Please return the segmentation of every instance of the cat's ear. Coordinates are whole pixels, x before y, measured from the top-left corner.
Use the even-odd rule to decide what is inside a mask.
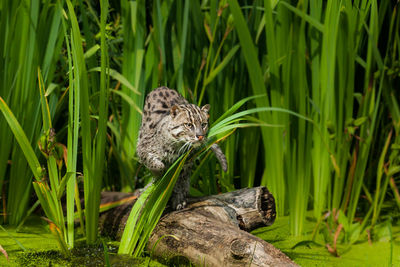
[[[210,105],[208,104],[207,104],[201,107],[201,109],[202,111],[208,113],[210,109]]]
[[[170,110],[170,113],[173,118],[176,116],[179,111],[179,107],[177,105],[173,105]]]

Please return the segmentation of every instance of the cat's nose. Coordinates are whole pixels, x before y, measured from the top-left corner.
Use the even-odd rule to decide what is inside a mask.
[[[199,141],[202,141],[204,139],[204,135],[196,135]]]

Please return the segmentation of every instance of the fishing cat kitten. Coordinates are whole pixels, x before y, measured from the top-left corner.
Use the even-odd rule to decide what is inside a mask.
[[[137,152],[140,162],[146,166],[156,177],[161,177],[176,159],[190,148],[197,148],[206,142],[206,134],[208,130],[208,117],[209,105],[207,104],[201,107],[191,104],[176,91],[165,87],[159,87],[148,94],[146,98],[143,110],[142,120],[137,147]],[[170,202],[174,210],[178,210],[185,207],[190,184],[190,173],[194,162],[187,161],[184,166],[173,190]],[[215,144],[210,147],[219,161],[222,168],[226,173],[227,167],[227,163],[226,158],[218,145]]]

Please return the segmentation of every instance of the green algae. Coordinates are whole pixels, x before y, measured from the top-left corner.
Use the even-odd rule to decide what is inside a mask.
[[[3,226],[7,232],[0,230],[0,243],[7,252],[9,257],[9,263],[6,259],[1,253],[0,258],[0,266],[18,266],[17,261],[21,256],[21,252],[37,251],[41,251],[58,250],[57,243],[53,236],[50,232],[48,227],[46,223],[38,217],[33,217],[28,220],[26,224],[17,231],[15,227],[7,226]]]
[[[71,257],[66,258],[58,251],[53,250],[51,251],[46,251],[27,253],[21,253],[15,263],[19,266],[86,266],[90,267],[101,266],[106,266],[104,258],[104,252],[102,246],[93,246],[89,247],[85,246],[86,247],[80,247],[74,248],[71,252]],[[109,256],[109,264],[116,267],[121,266],[147,266],[152,267],[165,266],[156,261],[154,261],[149,258],[139,258],[135,259],[132,257],[110,253]]]
[[[260,228],[252,232],[252,233],[275,246],[287,255],[295,262],[301,266],[380,266],[400,266],[400,227],[393,227],[393,242],[389,242],[388,236],[382,235],[378,242],[369,243],[366,236],[361,238],[361,240],[350,246],[346,245],[338,244],[337,248],[339,257],[336,257],[329,253],[325,245],[322,234],[317,236],[315,242],[311,241],[311,235],[315,222],[308,221],[306,228],[308,233],[305,236],[297,237],[290,236],[289,221],[288,217],[279,217],[272,226]]]
[[[0,243],[7,252],[9,257],[9,261],[0,253],[0,266],[105,266],[104,255],[104,249],[102,244],[94,246],[87,246],[82,243],[78,242],[75,248],[71,250],[71,257],[66,258],[61,253],[58,247],[56,239],[50,232],[48,225],[43,220],[38,217],[33,217],[28,220],[26,224],[17,231],[15,227],[7,226],[3,226],[7,232],[0,230]],[[111,266],[149,266],[160,267],[164,265],[147,257],[137,259],[127,256],[116,255],[117,247],[110,245],[107,249]]]
[[[369,244],[365,237],[351,246],[338,245],[338,251],[339,257],[332,256],[325,247],[322,235],[317,236],[316,242],[311,242],[311,233],[316,223],[309,221],[306,226],[308,235],[297,237],[290,236],[288,217],[279,217],[272,226],[260,228],[251,232],[280,249],[299,265],[304,266],[389,266],[390,260],[393,266],[400,266],[400,227],[393,227],[393,242],[389,242],[388,234],[385,234],[386,228],[379,229],[381,237],[379,241]],[[66,259],[59,251],[56,240],[50,232],[46,223],[38,217],[33,217],[17,232],[14,227],[5,226],[6,232],[0,230],[0,243],[9,255],[11,261],[7,262],[4,256],[0,253],[0,266],[104,266],[104,250],[102,245],[87,247],[80,243],[72,251],[73,257]],[[132,257],[116,255],[117,247],[109,245],[108,248],[111,266],[166,266],[148,258],[133,259]],[[17,244],[16,240],[21,244]]]

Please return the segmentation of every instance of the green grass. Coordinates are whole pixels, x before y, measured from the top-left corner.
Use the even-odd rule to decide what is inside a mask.
[[[152,232],[160,218],[165,208],[185,162],[189,154],[189,152],[180,157],[167,171],[162,178],[149,185],[146,190],[142,192],[140,196],[133,206],[122,236],[118,252],[120,254],[131,254],[135,257],[142,255]]]
[[[47,88],[55,74],[55,56],[60,53],[62,35],[58,32],[61,17],[60,10],[48,3],[40,5],[38,1],[3,1],[1,5],[0,33],[1,37],[0,73],[2,82],[0,91],[0,95],[8,104],[23,128],[31,145],[36,144],[41,134],[40,98],[39,94],[37,74],[38,67],[43,70],[43,78]],[[7,194],[7,217],[3,216],[3,220],[15,225],[22,220],[27,210],[29,198],[32,191],[31,181],[32,173],[27,166],[27,162],[23,155],[23,151],[13,142],[12,134],[7,125],[5,120],[1,119],[0,124],[1,131],[0,172],[0,190],[6,180],[6,187],[13,194]],[[55,92],[51,97],[50,105],[53,116],[57,97]],[[35,152],[39,153],[38,149],[34,146]],[[7,177],[16,177],[12,179],[4,179]]]
[[[60,227],[67,222],[61,238],[72,248],[77,235],[90,243],[96,243],[100,190],[131,191],[146,184],[152,176],[137,161],[135,150],[144,99],[149,91],[161,85],[176,89],[193,103],[210,104],[210,143],[219,140],[228,160],[228,172],[224,174],[210,152],[200,153],[197,169],[193,172],[191,194],[198,196],[221,193],[248,186],[266,185],[276,198],[278,217],[288,215],[290,234],[300,236],[306,232],[306,213],[311,210],[319,233],[330,229],[342,229],[345,236],[340,242],[350,244],[369,230],[374,238],[377,226],[391,218],[393,225],[398,224],[400,204],[399,185],[399,98],[396,90],[399,86],[400,22],[397,2],[369,0],[316,1],[312,0],[198,1],[47,1],[6,0],[0,3],[0,107],[4,116],[0,116],[0,191],[5,204],[1,206],[1,223],[19,224],[25,218],[30,205],[33,177],[37,180],[34,185],[46,215]],[[58,154],[66,153],[67,164],[57,155],[43,149],[49,146],[50,128],[55,128]],[[75,231],[73,221],[76,212],[80,220],[80,231]],[[85,211],[79,206],[79,190],[84,193]],[[43,176],[48,178],[48,190],[40,191]],[[327,236],[327,242],[331,242],[335,235],[333,230]],[[67,208],[64,215],[59,208],[63,203]],[[66,205],[58,198],[65,193]]]

